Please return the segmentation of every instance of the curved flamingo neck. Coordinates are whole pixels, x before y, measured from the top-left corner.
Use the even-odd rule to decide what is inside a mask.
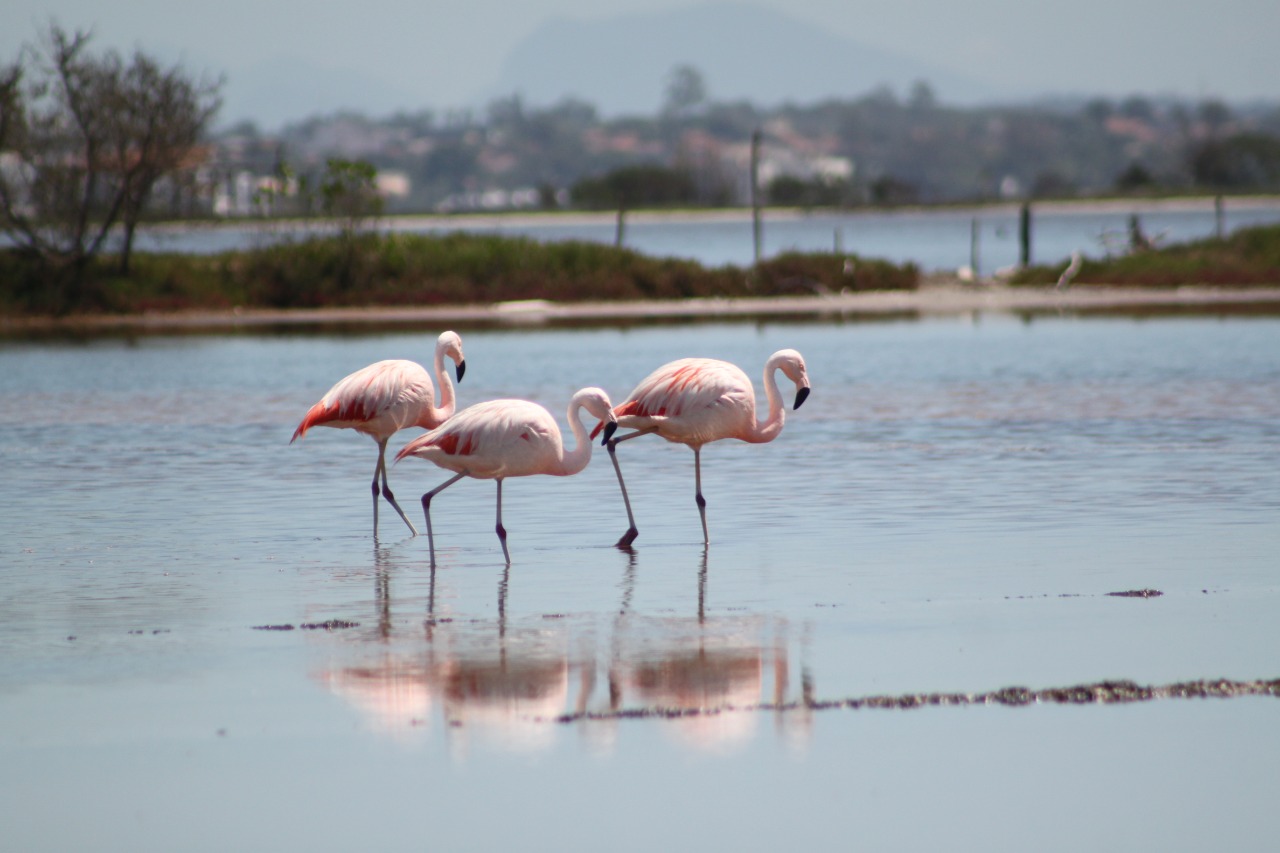
[[[561,469],[558,473],[566,476],[579,473],[586,467],[590,460],[592,452],[592,442],[588,436],[588,432],[581,419],[582,402],[576,396],[570,403],[567,414],[570,427],[575,440],[575,445],[572,450],[564,449],[561,460]]]
[[[455,412],[456,404],[455,389],[445,364],[445,347],[439,343],[435,349],[434,368],[435,377],[439,387],[439,405],[432,408],[438,423],[451,417]]]
[[[785,421],[785,406],[777,383],[776,376],[780,363],[779,359],[771,357],[764,367],[763,380],[768,408],[767,418],[762,422],[757,419],[752,431],[745,439],[752,443],[765,443],[774,440],[782,431]]]

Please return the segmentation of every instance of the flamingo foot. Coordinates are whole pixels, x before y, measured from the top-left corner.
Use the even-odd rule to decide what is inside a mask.
[[[632,544],[639,534],[637,528],[633,526],[628,529],[617,542],[615,547],[624,550],[630,550]]]

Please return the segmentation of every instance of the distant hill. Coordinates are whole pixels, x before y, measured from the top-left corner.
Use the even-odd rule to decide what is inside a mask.
[[[826,97],[853,98],[886,84],[902,97],[914,81],[925,80],[942,101],[964,103],[994,100],[1002,94],[992,86],[967,77],[963,73],[827,33],[819,27],[748,3],[724,2],[655,12],[587,20],[551,19],[511,50],[502,66],[495,87],[477,96],[482,100],[516,93],[533,105],[548,105],[569,96],[588,101],[607,115],[656,113],[662,103],[667,75],[677,65],[690,65],[700,71],[713,101],[747,100],[765,107],[792,101],[806,104]]]

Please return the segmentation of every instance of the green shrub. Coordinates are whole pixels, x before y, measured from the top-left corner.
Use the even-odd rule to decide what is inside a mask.
[[[916,287],[917,268],[841,255],[792,253],[764,262],[754,271],[732,266],[707,268],[691,260],[647,257],[631,250],[582,241],[542,243],[529,238],[455,232],[446,234],[350,234],[275,243],[264,247],[209,256],[137,254],[131,275],[120,279],[107,265],[87,269],[78,288],[68,287],[30,259],[12,252],[0,254],[0,306],[13,313],[129,312],[248,307],[307,308],[338,306],[475,304],[536,298],[564,302],[751,296]]]
[[[1222,240],[1211,238],[1171,246],[1161,249],[1137,252],[1110,259],[1098,260],[1086,259],[1072,281],[1073,285],[1105,284],[1135,286],[1177,286],[1199,284],[1228,285],[1280,285],[1280,224],[1243,229]],[[1043,285],[1056,283],[1066,263],[1051,267],[1037,266],[1020,271],[1013,280],[1014,285]]]

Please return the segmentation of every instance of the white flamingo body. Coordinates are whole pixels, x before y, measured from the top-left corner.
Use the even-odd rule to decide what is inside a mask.
[[[766,443],[779,436],[785,423],[785,410],[775,373],[780,370],[795,383],[797,391],[793,408],[799,408],[811,391],[804,358],[796,350],[786,349],[774,353],[764,365],[764,385],[769,412],[763,421],[757,417],[755,392],[746,374],[734,364],[714,359],[688,357],[661,366],[638,384],[625,401],[613,409],[620,427],[636,431],[607,443],[628,513],[629,528],[617,545],[628,548],[638,534],[616,452],[616,444],[652,432],[671,442],[688,445],[695,453],[695,501],[699,509],[705,542],[709,542],[700,472],[700,450],[706,443],[731,438],[753,443]]]
[[[570,475],[581,469],[568,470],[565,466],[565,454],[560,430],[550,412],[540,405],[527,400],[501,399],[477,404],[465,409],[440,428],[411,442],[397,456],[397,460],[409,454],[432,462],[440,467],[477,479],[499,479],[537,474]]]
[[[725,438],[753,440],[756,417],[755,395],[750,381],[742,370],[728,362],[702,358],[688,358],[672,362],[653,372],[632,391],[627,400],[615,409],[620,427],[654,432],[666,440],[694,447]]]
[[[414,426],[432,429],[444,422],[450,414],[450,406],[435,407],[432,377],[420,364],[406,360],[384,360],[368,366],[342,379],[311,408],[297,429],[294,438],[300,437],[313,426],[353,429],[378,441],[388,439],[399,430]]]
[[[338,382],[308,411],[294,433],[290,443],[305,435],[311,427],[321,426],[352,429],[373,438],[380,448],[372,485],[374,508],[374,530],[377,534],[379,492],[388,500],[416,536],[416,530],[397,503],[387,484],[385,449],[390,438],[399,430],[416,426],[428,429],[437,427],[453,415],[456,405],[454,387],[445,368],[445,357],[454,360],[459,382],[465,371],[465,361],[460,337],[452,331],[440,334],[436,347],[433,366],[436,379],[440,386],[440,405],[436,407],[432,376],[419,364],[406,360],[384,360],[358,370]]]
[[[412,441],[397,454],[396,462],[408,456],[418,457],[454,472],[455,476],[422,497],[432,559],[434,563],[434,548],[430,510],[431,498],[463,477],[495,480],[497,484],[497,532],[506,560],[510,562],[502,519],[501,483],[505,478],[536,475],[569,476],[582,471],[591,459],[591,442],[581,418],[582,409],[607,423],[606,441],[617,427],[608,394],[597,388],[585,388],[576,393],[568,406],[567,417],[576,443],[572,449],[565,448],[560,430],[551,414],[542,406],[527,400],[505,399],[480,403],[464,409],[440,427]]]

